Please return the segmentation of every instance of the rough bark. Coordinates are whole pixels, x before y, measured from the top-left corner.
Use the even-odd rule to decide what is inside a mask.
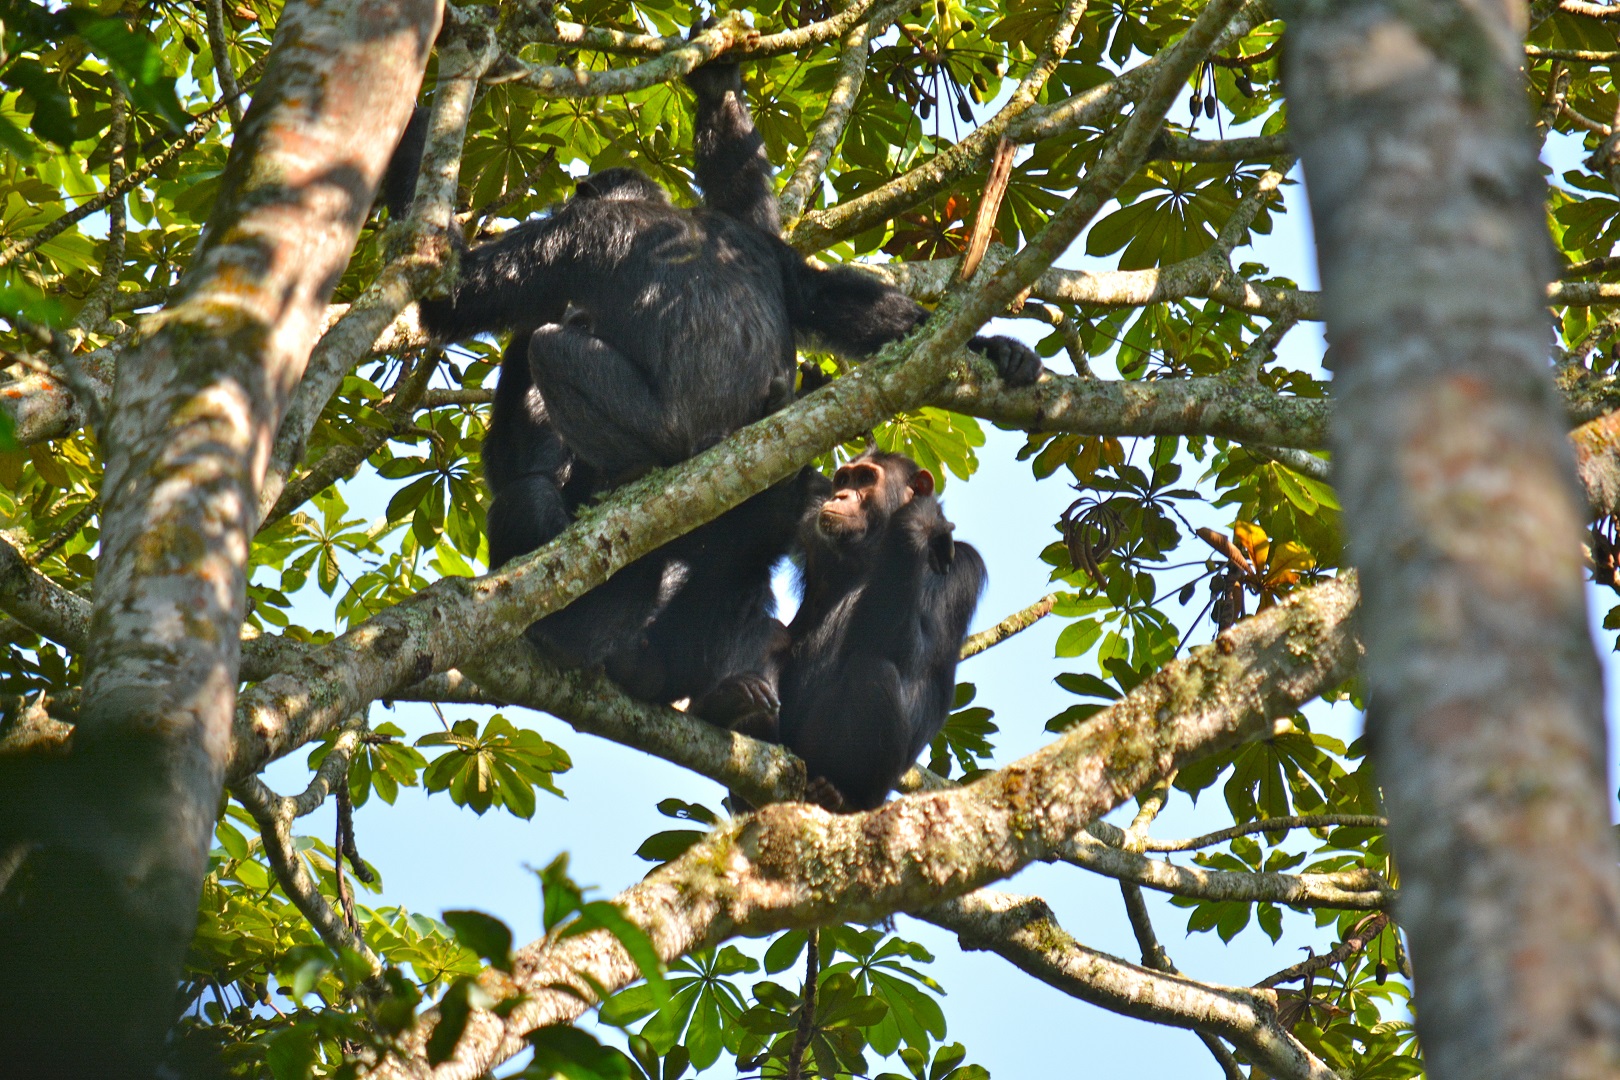
[[[806,804],[778,804],[722,825],[694,847],[614,898],[625,915],[644,930],[665,961],[739,934],[755,935],[832,920],[870,921],[934,906],[1016,872],[1033,861],[1058,857],[1089,822],[1191,760],[1272,731],[1274,721],[1350,675],[1355,653],[1350,618],[1357,590],[1342,578],[1296,594],[1152,676],[1119,702],[1045,748],[967,786],[899,799],[865,815],[830,815]],[[404,1055],[381,1066],[372,1076],[472,1080],[524,1049],[528,1031],[579,1017],[599,989],[614,990],[640,976],[632,959],[605,930],[535,941],[515,953],[514,974],[486,971],[483,984],[498,998],[521,992],[525,998],[505,1015],[475,1011],[451,1059],[433,1069],[420,1054],[437,1014],[430,1012],[404,1042]],[[1257,1033],[1266,1019],[1252,1014],[1233,1025]],[[1188,1026],[1218,1025],[1201,1012],[1181,1016]],[[1157,1007],[1170,1016],[1172,1001],[1164,998]]]
[[[1521,5],[1499,0],[1444,4],[1394,0],[1308,0],[1290,5],[1286,81],[1294,145],[1301,151],[1314,218],[1335,368],[1334,459],[1353,560],[1362,570],[1369,725],[1402,881],[1398,912],[1411,944],[1417,987],[1417,1026],[1435,1080],[1610,1077],[1620,1070],[1620,875],[1609,827],[1600,669],[1587,631],[1579,537],[1583,513],[1546,359],[1551,326],[1543,303],[1554,267],[1545,226],[1545,198],[1518,73]]]
[[[272,436],[298,380],[422,75],[439,20],[437,0],[353,0],[285,9],[266,71],[232,148],[214,212],[175,300],[120,363],[103,441],[107,460],[96,594],[83,656],[84,690],[69,758],[15,757],[0,764],[0,849],[28,853],[0,900],[0,949],[8,969],[0,985],[0,1055],[10,1076],[145,1075],[171,1020],[171,997],[194,924],[230,744],[245,590],[244,568]]]

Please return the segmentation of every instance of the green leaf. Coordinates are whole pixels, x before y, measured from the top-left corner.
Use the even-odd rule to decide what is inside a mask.
[[[636,855],[643,859],[654,862],[665,862],[677,857],[703,838],[705,833],[693,830],[670,830],[655,834],[647,839],[636,851]]]
[[[192,119],[185,111],[175,93],[176,79],[165,73],[161,51],[151,41],[133,32],[122,19],[101,17],[88,12],[76,10],[73,14],[78,32],[114,69],[124,82],[131,101],[139,108],[159,115],[177,130],[188,126]]]
[[[493,916],[473,910],[447,910],[442,913],[443,921],[451,927],[458,941],[494,967],[509,974],[512,970],[511,948],[513,936],[506,924]]]
[[[37,60],[20,57],[5,70],[4,81],[7,85],[25,92],[35,105],[31,128],[39,137],[65,148],[71,147],[76,135],[76,123],[70,99],[59,83]]]

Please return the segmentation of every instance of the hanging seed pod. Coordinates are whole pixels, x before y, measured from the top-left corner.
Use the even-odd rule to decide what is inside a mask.
[[[1183,606],[1190,602],[1194,596],[1197,583],[1196,580],[1186,584],[1178,593],[1178,603]]]
[[[1239,71],[1234,77],[1234,82],[1236,87],[1241,94],[1247,97],[1252,97],[1254,92],[1253,86],[1246,73]]]
[[[182,42],[185,48],[194,55],[200,53],[200,47],[194,38],[187,34],[182,34]]]
[[[948,10],[945,0],[936,0],[935,7],[937,16],[940,20],[944,20],[947,16]]]
[[[1202,112],[1202,96],[1199,91],[1195,90],[1192,94],[1190,100],[1190,111],[1193,117],[1197,117]]]
[[[1216,115],[1216,96],[1212,93],[1205,98],[1205,115],[1212,120]]]
[[[966,123],[971,123],[973,119],[973,114],[969,102],[964,98],[958,100],[957,107],[957,112],[961,120]]]
[[[1375,969],[1375,980],[1378,985],[1385,985],[1388,975],[1388,966],[1386,962],[1381,959],[1377,963]]]
[[[931,115],[934,103],[931,95],[922,97],[917,106],[918,112],[920,117],[925,120],[929,119]]]

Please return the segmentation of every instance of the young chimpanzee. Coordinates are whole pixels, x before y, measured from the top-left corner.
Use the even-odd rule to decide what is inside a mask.
[[[695,171],[705,186],[706,208],[680,210],[645,174],[621,167],[586,177],[562,208],[462,253],[460,277],[447,298],[421,302],[423,325],[440,341],[511,329],[483,456],[494,499],[489,518],[490,561],[494,566],[550,541],[588,499],[647,470],[683,461],[791,401],[799,334],[846,356],[863,357],[917,328],[929,313],[902,293],[859,269],[814,267],[779,238],[770,165],[742,98],[736,65],[710,65],[689,77],[698,97]],[[802,474],[619,572],[606,585],[531,628],[535,641],[574,662],[601,663],[631,692],[652,700],[735,699],[738,679],[754,700],[769,701],[767,649],[780,628],[771,615],[769,569],[789,548],[806,481]],[[391,213],[407,212],[422,151],[423,117],[404,137],[385,184]],[[979,337],[969,345],[989,357],[1009,383],[1026,384],[1040,375],[1034,351],[1010,338]]]
[[[807,762],[811,798],[836,811],[877,808],[944,724],[954,698],[956,665],[964,637],[987,574],[975,548],[955,541],[934,492],[933,475],[902,455],[869,450],[836,471],[833,492],[807,514],[800,534],[804,553],[802,604],[789,629],[790,643],[780,678],[779,739]]]

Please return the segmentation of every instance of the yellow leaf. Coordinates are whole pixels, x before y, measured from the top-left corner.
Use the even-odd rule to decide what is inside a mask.
[[[1268,566],[1270,574],[1275,575],[1292,572],[1307,571],[1315,567],[1314,555],[1299,544],[1289,541],[1278,545],[1274,556]]]
[[[1248,551],[1256,566],[1264,565],[1266,554],[1269,547],[1267,533],[1259,526],[1251,522],[1239,521],[1234,524],[1234,538],[1238,544]]]

